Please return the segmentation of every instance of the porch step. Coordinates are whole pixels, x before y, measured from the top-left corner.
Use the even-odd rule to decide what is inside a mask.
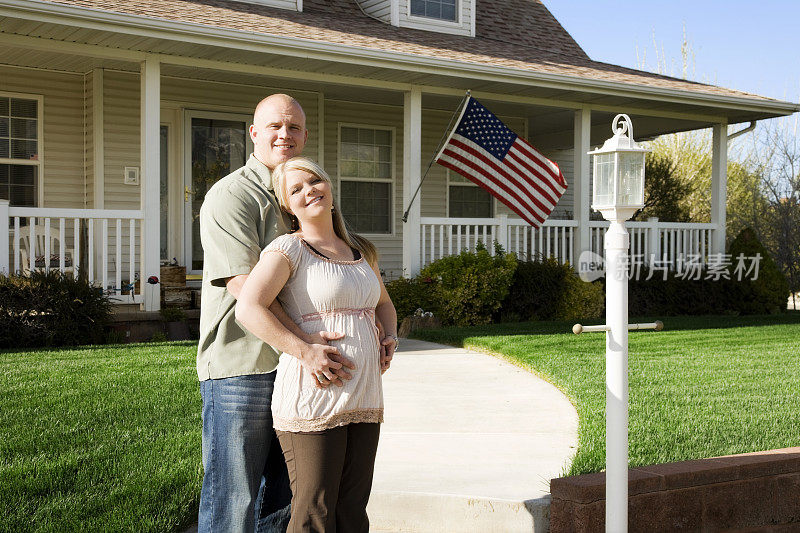
[[[170,331],[160,312],[156,311],[146,311],[126,309],[116,309],[116,305],[111,318],[111,330],[119,333],[121,342],[147,342],[152,340],[154,336],[163,335],[169,340],[180,340],[176,338],[170,339]],[[184,321],[188,326],[191,338],[196,338],[199,330],[200,309],[185,309],[184,313],[186,317]]]

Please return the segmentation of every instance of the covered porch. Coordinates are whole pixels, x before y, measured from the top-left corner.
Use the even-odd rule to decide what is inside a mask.
[[[529,72],[510,67],[480,66],[461,61],[372,52],[348,46],[328,46],[229,29],[162,20],[154,31],[151,18],[116,16],[64,5],[48,8],[37,2],[0,3],[0,99],[36,102],[36,117],[7,117],[35,121],[34,152],[0,159],[10,169],[34,167],[31,197],[9,195],[11,203],[0,201],[0,243],[0,272],[21,272],[44,268],[84,274],[120,303],[139,303],[145,311],[159,309],[161,286],[146,281],[160,274],[161,263],[173,261],[186,267],[188,284],[196,284],[203,267],[196,215],[207,187],[243,163],[250,150],[247,128],[255,103],[273,91],[295,95],[306,110],[309,140],[304,153],[318,160],[333,178],[343,211],[358,231],[375,242],[381,255],[380,266],[387,278],[414,275],[431,260],[495,241],[524,259],[551,257],[574,265],[583,250],[602,254],[603,223],[590,220],[591,175],[588,151],[610,136],[611,118],[620,111],[632,116],[639,140],[671,132],[710,127],[715,131],[710,221],[699,225],[656,221],[632,223],[631,253],[674,260],[682,253],[710,254],[724,252],[728,125],[791,113],[795,105],[747,96],[738,97],[624,81],[608,82]],[[466,89],[522,136],[562,167],[569,189],[543,227],[535,231],[492,199],[479,198],[463,181],[434,164],[404,224],[401,219]]]

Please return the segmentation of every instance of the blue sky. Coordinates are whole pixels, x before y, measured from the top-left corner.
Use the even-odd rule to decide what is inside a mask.
[[[692,0],[615,0],[543,0],[546,6],[589,55],[592,59],[634,68],[641,68],[640,63],[645,56],[648,70],[655,71],[657,63],[654,34],[659,54],[666,58],[667,74],[681,76],[681,46],[684,28],[694,56],[690,62],[689,79],[794,102],[800,101],[800,0]]]

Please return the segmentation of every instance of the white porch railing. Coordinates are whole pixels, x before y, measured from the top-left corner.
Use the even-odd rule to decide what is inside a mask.
[[[522,220],[501,215],[495,218],[465,218],[421,217],[420,263],[422,267],[442,257],[459,253],[464,250],[474,251],[478,242],[482,242],[490,252],[494,254],[493,242],[498,241],[506,251],[514,253],[522,260],[533,260],[551,257],[562,263],[576,264],[576,253],[582,253],[573,245],[577,238],[577,220],[547,220],[540,229],[535,229]],[[683,256],[696,255],[705,260],[710,252],[714,225],[710,223],[684,223],[660,222],[656,217],[644,222],[626,222],[630,236],[630,255],[640,261],[649,264],[653,258],[662,265],[670,265],[674,268]],[[590,221],[589,243],[584,248],[604,257],[604,235],[609,223],[605,221]]]
[[[577,222],[572,220],[547,220],[541,228],[535,229],[523,220],[502,215],[495,218],[461,218],[421,217],[421,266],[425,265],[444,256],[457,254],[465,250],[474,251],[479,241],[493,254],[494,250],[493,242],[497,241],[506,251],[514,253],[522,260],[533,260],[541,258],[554,257],[560,262],[569,262],[574,265],[573,242]]]
[[[675,269],[680,262],[691,256],[695,256],[705,262],[711,250],[712,236],[715,225],[710,223],[691,223],[661,222],[655,217],[643,222],[633,222],[629,221],[625,224],[630,236],[629,254],[632,259],[648,265],[654,260],[667,267]],[[605,257],[603,242],[604,235],[609,224],[607,221],[590,221],[590,239],[592,252]]]
[[[111,210],[8,207],[0,210],[0,231],[7,227],[9,258],[6,269],[13,273],[26,273],[36,270],[58,270],[76,276],[85,275],[90,283],[103,288],[112,300],[122,303],[141,303],[144,280],[140,280],[138,292],[133,289],[139,277],[141,262],[141,242],[143,215],[142,210]],[[0,260],[0,271],[4,266],[4,261]]]

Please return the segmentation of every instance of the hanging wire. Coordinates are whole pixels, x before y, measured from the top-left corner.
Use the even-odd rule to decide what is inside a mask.
[[[445,140],[450,133],[453,124],[459,114],[465,103],[471,95],[471,91],[467,90],[456,110],[451,117],[450,121],[427,167],[425,172],[422,177],[419,184],[414,193],[407,208],[404,213],[402,219],[403,224],[407,222],[409,212],[419,192],[424,181],[445,141]]]

